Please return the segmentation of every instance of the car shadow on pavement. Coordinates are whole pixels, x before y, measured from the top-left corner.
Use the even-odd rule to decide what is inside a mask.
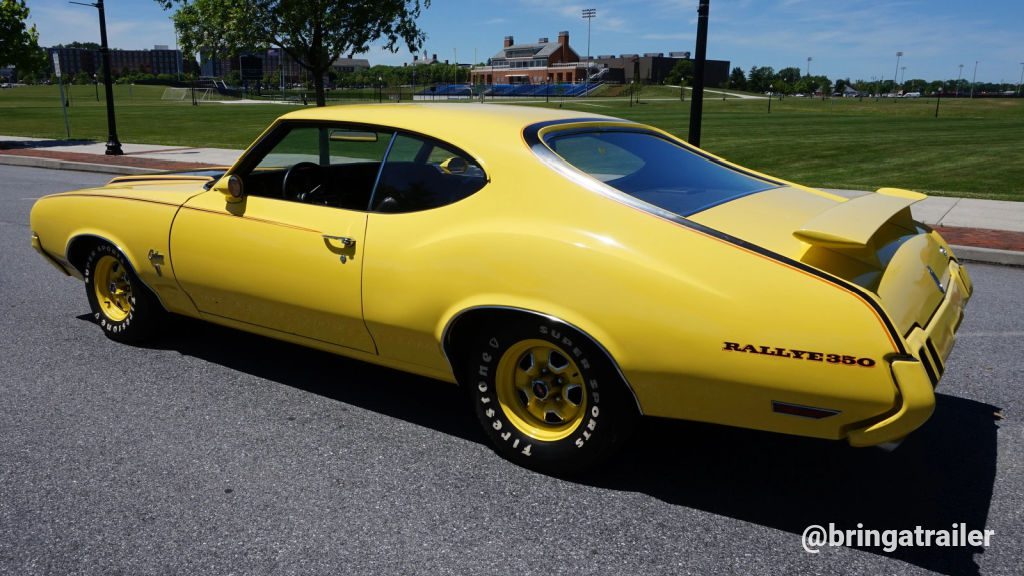
[[[486,443],[486,439],[473,419],[467,398],[457,387],[435,380],[201,321],[176,316],[171,318],[167,333],[144,347],[174,351],[334,400],[397,418],[453,436],[480,443]],[[96,323],[91,313],[77,318]]]
[[[570,481],[608,489],[645,493],[673,505],[690,507],[800,535],[810,524],[847,529],[912,530],[917,526],[930,530],[951,529],[954,523],[964,523],[969,531],[985,529],[996,472],[997,443],[996,406],[938,393],[934,416],[893,452],[850,448],[844,443],[795,437],[701,423],[646,418],[624,450],[607,466]],[[167,336],[151,347],[171,350],[341,402],[397,418],[472,442],[487,443],[459,389],[430,379],[194,320],[176,317]],[[890,554],[878,547],[862,550],[894,558],[949,575],[978,574],[973,555],[984,551],[977,547],[899,548]],[[793,554],[805,554],[797,538],[793,538]],[[93,322],[91,314],[78,317]]]
[[[935,415],[891,454],[875,448],[857,449],[838,442],[793,437],[707,424],[649,419],[607,473],[592,483],[601,487],[645,493],[665,501],[801,535],[810,524],[843,529],[912,530],[918,525],[927,530],[950,530],[956,522],[966,524],[967,531],[985,529],[996,475],[997,428],[994,406],[938,393]],[[889,554],[880,547],[848,546],[912,563],[926,569],[950,575],[979,574],[973,555],[985,552],[981,547],[955,547],[899,548]],[[797,538],[793,538],[793,554],[805,553]]]

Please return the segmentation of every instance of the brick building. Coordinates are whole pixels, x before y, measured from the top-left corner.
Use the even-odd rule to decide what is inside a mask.
[[[563,31],[558,33],[557,42],[550,42],[548,38],[540,38],[536,43],[515,44],[512,36],[505,36],[503,49],[489,59],[487,66],[476,66],[471,69],[471,82],[477,84],[542,84],[546,82],[581,82],[585,79],[586,63],[581,61],[578,53],[569,46],[569,32]]]
[[[109,50],[111,73],[116,76],[131,72],[140,72],[150,74],[168,74],[175,75],[184,71],[182,67],[182,55],[180,50],[170,49],[166,46],[156,46],[151,50],[123,50],[113,49]],[[54,47],[47,49],[52,73],[52,58],[54,53],[58,54],[63,75],[71,76],[83,72],[91,76],[101,72],[101,57],[98,50],[82,48]]]
[[[541,38],[535,43],[515,44],[512,36],[505,36],[503,49],[489,59],[487,65],[473,67],[471,71],[471,82],[475,84],[514,84],[581,83],[586,79],[588,66],[570,46],[568,32],[564,31],[559,33],[557,42],[551,42],[546,38]],[[662,53],[603,55],[591,58],[589,71],[590,81],[662,83],[680,59],[690,59],[690,52],[670,52],[667,57]],[[705,60],[705,85],[710,86],[719,86],[728,79],[730,62],[717,60]]]
[[[690,52],[682,51],[680,52],[670,52],[667,56],[663,53],[628,54],[614,55],[599,55],[594,58],[595,65],[602,69],[607,68],[609,71],[604,79],[608,81],[630,83],[635,80],[647,84],[662,84],[670,72],[680,59],[690,60]],[[705,64],[704,82],[706,87],[718,87],[728,80],[730,62],[726,61],[706,59]]]

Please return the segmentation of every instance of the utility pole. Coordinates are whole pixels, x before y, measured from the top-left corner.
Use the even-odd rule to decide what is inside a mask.
[[[699,0],[696,46],[696,58],[694,64],[694,77],[691,96],[691,108],[689,122],[689,131],[688,138],[689,144],[700,147],[703,96],[704,90],[704,77],[708,29],[709,9],[709,0]]]
[[[585,87],[584,96],[588,95],[589,89],[590,64],[591,34],[591,21],[596,15],[596,9],[592,8],[586,8],[582,10],[582,17],[586,19],[588,28],[587,41],[587,61],[585,71]]]
[[[955,97],[959,97],[960,82],[962,76],[962,72],[964,65],[960,63],[958,67],[959,69],[958,76],[955,89]]]
[[[1021,85],[1024,84],[1024,62],[1021,62],[1022,69],[1021,73],[1021,77],[1018,83],[1018,84],[1017,94],[1019,98],[1021,95]]]
[[[979,61],[976,61],[975,64],[971,87],[970,98],[973,99],[974,95],[976,80],[977,69]]]
[[[896,87],[897,75],[899,71],[899,67],[900,59],[904,53],[901,51],[896,52],[897,58],[896,68],[894,72],[893,83],[894,83],[893,90],[895,93]]]
[[[117,135],[110,68],[110,58],[106,30],[104,0],[98,0],[94,3],[70,2],[70,3],[88,6],[97,8],[99,18],[101,41],[100,51],[102,59],[103,72],[106,95],[106,100],[108,131],[108,139],[105,152],[106,155],[122,155],[123,151]]]

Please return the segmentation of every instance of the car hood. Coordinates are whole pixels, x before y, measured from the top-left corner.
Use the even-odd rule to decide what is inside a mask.
[[[185,172],[170,172],[154,174],[122,176],[114,178],[104,186],[61,193],[52,196],[97,196],[121,198],[177,205],[181,205],[194,195],[203,192],[226,172],[225,168]]]

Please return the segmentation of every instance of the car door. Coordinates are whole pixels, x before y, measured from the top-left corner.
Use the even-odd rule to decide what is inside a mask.
[[[348,130],[325,126],[300,124],[280,127],[252,151],[257,157],[242,160],[236,173],[242,178],[244,194],[240,201],[230,202],[221,191],[212,190],[194,197],[182,207],[173,224],[171,234],[171,260],[177,280],[202,313],[375,354],[376,349],[362,317],[362,271],[367,214],[365,210],[391,134]]]

